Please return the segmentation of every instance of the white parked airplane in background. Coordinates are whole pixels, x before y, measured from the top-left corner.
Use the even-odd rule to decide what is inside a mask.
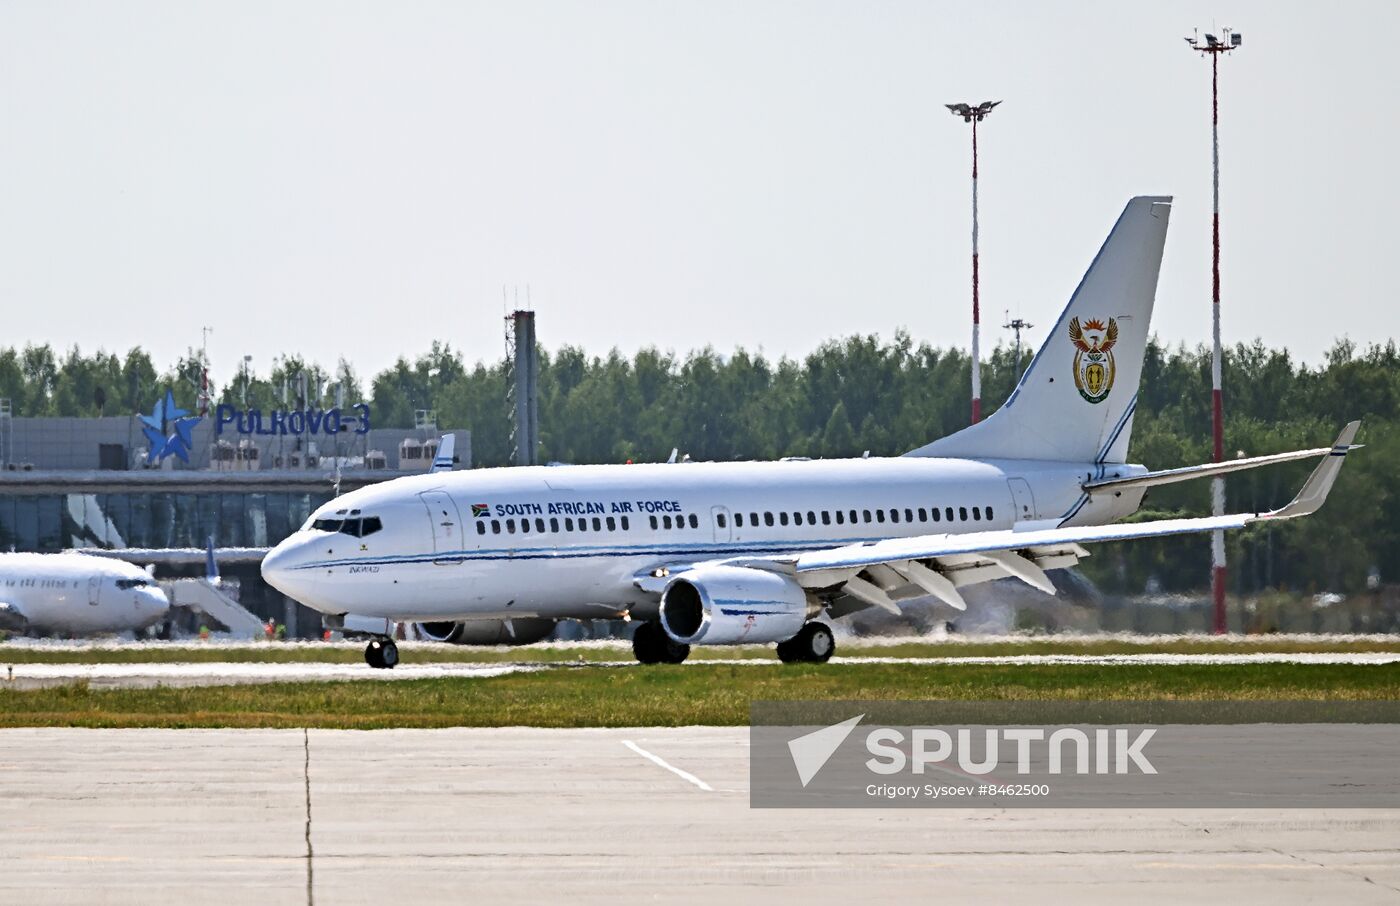
[[[444,624],[477,620],[627,618],[640,622],[633,639],[635,655],[642,663],[683,661],[692,645],[776,642],[784,661],[825,661],[835,648],[831,629],[814,617],[837,617],[871,605],[897,611],[901,600],[931,596],[961,610],[963,586],[1011,576],[1053,594],[1046,570],[1077,564],[1087,543],[1237,528],[1254,521],[1286,519],[1315,512],[1329,492],[1359,426],[1348,424],[1332,447],[1156,472],[1126,461],[1171,199],[1141,196],[1129,202],[1038,354],[1003,407],[982,422],[899,457],[848,460],[506,468],[407,477],[357,490],[326,504],[264,559],[261,573],[278,590],[325,614]],[[1147,487],[1318,455],[1324,457],[1293,502],[1273,512],[1108,525],[1137,511]],[[372,666],[393,666],[399,657],[391,639],[372,641],[365,655]]]
[[[165,618],[170,606],[164,591],[138,565],[66,551],[58,554],[0,553],[0,629],[21,633],[80,635],[144,630]]]

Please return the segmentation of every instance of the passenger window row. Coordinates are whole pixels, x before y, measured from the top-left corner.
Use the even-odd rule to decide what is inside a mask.
[[[697,515],[693,513],[686,516],[678,515],[673,518],[669,515],[660,516],[650,515],[650,526],[654,530],[662,529],[666,530],[687,528],[687,523],[690,529],[699,529],[699,521]]]
[[[824,510],[734,513],[733,518],[735,528],[765,526],[814,525],[901,524],[981,521],[994,519],[993,507],[989,506],[947,507],[934,507],[874,509]],[[630,519],[626,515],[584,518],[540,518],[477,519],[476,534],[532,534],[630,531]],[[700,529],[699,517],[692,513],[685,515],[650,515],[649,520],[651,530]],[[364,518],[364,535],[380,528],[378,518]],[[728,528],[726,514],[720,513],[715,516],[718,528]],[[336,520],[320,520],[314,526],[321,529],[322,523]]]
[[[994,516],[992,506],[956,507],[948,506],[943,508],[933,507],[818,511],[768,512],[735,512],[734,525],[738,528],[749,526],[828,525],[883,523],[900,524],[993,520]],[[725,514],[717,514],[717,523],[720,528],[726,528]]]
[[[568,533],[626,531],[630,530],[630,520],[626,515],[618,517],[613,516],[584,518],[565,517],[562,521],[557,517],[533,519],[523,518],[517,520],[513,518],[489,520],[489,533],[494,534],[540,534],[566,532]],[[488,533],[488,520],[478,519],[476,523],[477,535],[484,535]]]

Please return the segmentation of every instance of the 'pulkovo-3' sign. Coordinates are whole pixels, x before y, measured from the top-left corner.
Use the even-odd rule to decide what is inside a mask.
[[[339,408],[294,410],[288,411],[274,410],[264,413],[256,408],[241,410],[230,404],[220,404],[216,410],[215,432],[222,435],[226,425],[239,434],[267,436],[323,434],[329,436],[352,430],[357,436],[370,432],[370,406],[360,402],[343,411]]]

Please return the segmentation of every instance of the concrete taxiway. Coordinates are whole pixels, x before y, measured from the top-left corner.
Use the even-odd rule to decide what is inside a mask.
[[[454,663],[402,665],[392,670],[375,670],[364,664],[217,662],[186,662],[178,663],[55,664],[27,663],[0,668],[0,685],[8,684],[12,688],[25,689],[85,682],[94,688],[132,688],[208,686],[258,683],[359,680],[405,680],[450,677],[483,678],[545,669],[552,665],[536,663]]]
[[[614,904],[620,901],[849,903],[894,900],[1070,902],[1394,902],[1400,898],[1400,813],[1393,811],[752,810],[748,804],[747,730],[738,728],[552,730],[512,728],[415,731],[277,731],[20,729],[0,731],[0,902],[214,903],[568,902]]]
[[[432,651],[420,649],[415,654],[426,662],[405,661],[393,670],[375,670],[363,664],[220,662],[144,663],[28,663],[5,665],[0,651],[0,682],[18,689],[86,682],[96,688],[146,688],[158,686],[201,686],[255,683],[356,680],[386,681],[454,677],[482,678],[529,671],[637,666],[635,661],[546,662],[526,661],[495,663],[431,662]],[[1164,665],[1275,664],[1336,664],[1379,665],[1400,663],[1400,652],[1273,653],[1254,652],[1213,654],[1015,655],[1002,656],[898,658],[862,656],[834,658],[827,666],[831,669],[858,664],[899,664],[912,666],[969,665],[1066,665],[1070,664],[1113,665],[1142,664]],[[761,658],[707,660],[700,656],[687,662],[694,664],[721,664],[763,668],[781,666],[775,655]]]

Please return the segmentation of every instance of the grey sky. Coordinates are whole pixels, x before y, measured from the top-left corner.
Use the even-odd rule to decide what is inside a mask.
[[[969,325],[969,133],[941,104],[1004,98],[983,131],[983,295],[989,347],[999,338],[1004,308],[1033,320],[1038,343],[1130,194],[1177,195],[1154,325],[1164,339],[1209,340],[1209,67],[1180,40],[1196,25],[1231,24],[1246,35],[1242,50],[1222,63],[1224,335],[1231,342],[1257,336],[1314,363],[1339,334],[1364,342],[1400,334],[1387,262],[1396,239],[1400,3],[1282,3],[540,2],[64,3],[0,2],[0,346],[32,341],[120,350],[141,343],[165,366],[210,327],[216,379],[227,379],[247,352],[264,372],[273,353],[299,352],[330,365],[343,354],[366,376],[443,338],[474,359],[502,353],[501,284],[530,286],[545,346],[753,349],[801,355],[831,336],[908,328],[917,339],[967,346]]]

